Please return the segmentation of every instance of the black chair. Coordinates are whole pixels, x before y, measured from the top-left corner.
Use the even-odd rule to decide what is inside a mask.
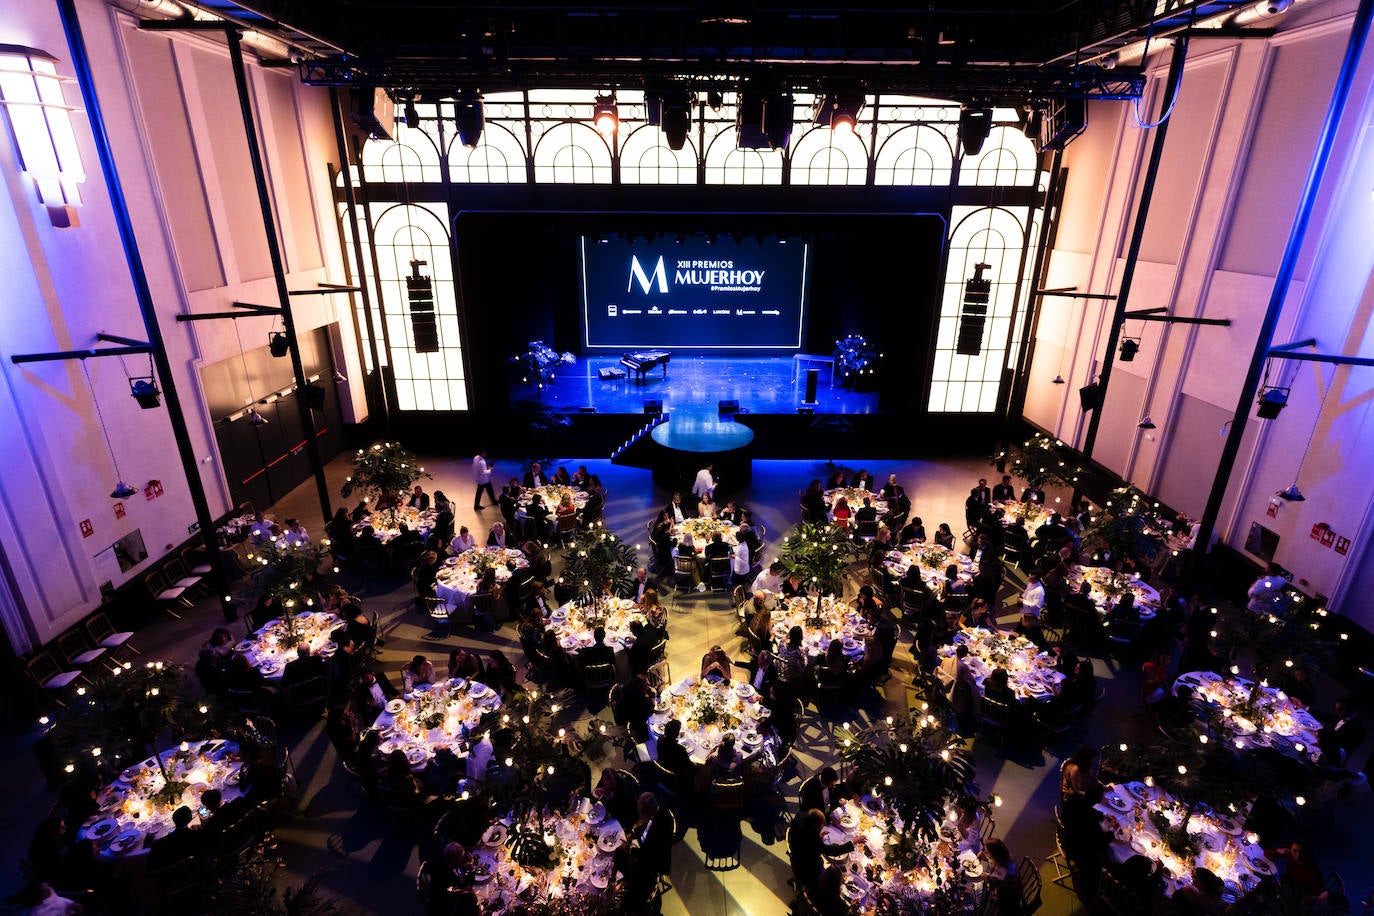
[[[203,880],[200,864],[195,857],[188,857],[158,869],[148,871],[148,878],[157,892],[160,903],[166,912],[194,912],[203,911],[206,900],[204,890],[209,884]]]
[[[1004,743],[1010,725],[1011,715],[1010,707],[1005,703],[999,700],[984,697],[981,702],[981,713],[979,729],[979,735],[990,739],[999,747]]]
[[[729,557],[714,557],[709,560],[709,570],[710,584],[713,589],[725,590],[729,588],[732,575],[731,566],[731,561]]]
[[[679,587],[679,581],[682,576],[686,576],[690,584],[695,580],[699,571],[698,561],[693,557],[685,557],[679,556],[674,558],[674,581],[675,587]]]
[[[1042,906],[1042,883],[1039,870],[1029,857],[1023,857],[1019,869],[1019,875],[1021,890],[1021,913],[1025,916],[1030,916]]]
[[[856,522],[854,535],[856,539],[864,541],[870,541],[874,539],[878,533],[879,523],[876,519]]]
[[[421,605],[425,610],[433,625],[429,638],[444,639],[451,635],[451,612],[445,600],[441,598],[422,596],[419,600]]]
[[[313,711],[317,714],[322,710],[329,695],[329,679],[324,676],[316,676],[291,685],[286,688],[286,697],[292,709],[297,712],[306,712]]]
[[[610,663],[601,663],[586,665],[583,672],[584,689],[588,692],[596,692],[607,691],[615,683],[615,676],[614,665]]]

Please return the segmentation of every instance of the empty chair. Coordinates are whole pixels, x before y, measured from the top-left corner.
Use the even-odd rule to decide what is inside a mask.
[[[878,532],[879,522],[875,519],[856,522],[855,530],[855,537],[860,540],[865,541],[870,541],[874,539]]]
[[[698,569],[697,560],[693,557],[685,557],[679,556],[674,558],[675,585],[679,584],[681,577],[686,576],[689,584],[696,580],[698,573]]]
[[[1000,747],[1005,739],[1010,722],[1010,709],[1007,704],[1001,701],[984,697],[981,702],[981,716],[979,730],[979,734],[992,740]]]
[[[191,608],[195,605],[185,595],[186,587],[170,585],[163,574],[156,570],[145,575],[144,580],[151,596],[168,614],[177,619],[181,619],[181,615],[175,611],[174,607]]]
[[[63,669],[49,652],[39,652],[28,661],[25,667],[26,674],[37,687],[49,693],[57,704],[65,707],[62,696],[72,683],[80,677],[80,671]]]
[[[102,647],[92,647],[88,641],[83,631],[76,629],[72,629],[62,634],[56,641],[57,650],[65,660],[69,668],[80,669],[92,664],[107,654],[107,650]]]
[[[204,592],[203,577],[192,573],[178,556],[165,560],[162,566],[162,571],[168,582],[174,586]]]
[[[435,597],[421,597],[420,601],[433,625],[431,635],[435,638],[445,638],[451,635],[451,616],[449,608],[444,599]]]
[[[209,575],[213,568],[208,560],[201,559],[196,548],[192,547],[186,547],[178,554],[183,565],[192,575],[202,577]]]
[[[1043,903],[1041,895],[1042,883],[1039,870],[1029,857],[1023,857],[1019,869],[1019,877],[1021,888],[1021,913],[1025,916],[1029,916],[1037,911]]]
[[[286,696],[292,708],[298,712],[313,710],[317,712],[324,706],[329,694],[329,680],[323,676],[316,676],[291,685],[286,688]]]
[[[94,645],[109,650],[113,657],[118,657],[124,649],[136,655],[141,654],[131,642],[134,632],[117,632],[104,612],[96,612],[85,623],[86,634]]]

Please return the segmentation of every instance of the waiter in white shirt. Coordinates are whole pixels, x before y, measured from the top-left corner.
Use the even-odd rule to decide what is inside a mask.
[[[1045,605],[1045,590],[1038,572],[1031,571],[1028,576],[1028,583],[1021,596],[1021,611],[1023,616],[1038,618]]]
[[[751,568],[751,563],[748,544],[743,541],[739,541],[733,550],[732,563],[732,574],[737,580],[748,575]]]
[[[483,448],[474,456],[472,464],[476,489],[474,499],[474,510],[480,511],[482,507],[481,498],[484,491],[485,491],[491,504],[497,504],[497,499],[491,482],[493,470],[487,459],[487,451]]]
[[[708,463],[705,467],[698,471],[691,492],[698,497],[708,494],[714,497],[714,490],[716,486],[716,482],[713,476],[713,464]]]

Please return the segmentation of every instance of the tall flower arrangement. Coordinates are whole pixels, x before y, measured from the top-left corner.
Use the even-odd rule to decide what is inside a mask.
[[[598,521],[579,535],[564,556],[564,568],[558,582],[565,592],[585,598],[600,594],[605,583],[611,583],[611,594],[627,594],[633,591],[633,581],[638,562],[637,545],[628,545]]]
[[[1076,487],[1083,469],[1076,453],[1060,440],[1043,434],[1036,434],[1029,439],[1009,445],[1007,449],[993,457],[992,463],[1005,469],[1005,473],[1025,480],[1033,487],[1038,489],[1047,484],[1065,487]]]
[[[296,615],[315,610],[319,588],[318,581],[330,549],[319,542],[310,542],[289,544],[282,538],[274,538],[257,546],[249,555],[250,561],[259,564],[250,577],[250,590],[254,599],[266,596],[274,597],[287,629],[281,642],[289,649],[300,639],[296,626]]]
[[[1145,565],[1163,549],[1163,535],[1173,523],[1161,513],[1160,504],[1141,491],[1133,487],[1116,489],[1100,511],[1093,515],[1083,535],[1083,550],[1100,554],[1104,560],[1103,564],[1116,568],[1128,558],[1141,565]]]
[[[412,488],[418,480],[432,478],[419,463],[415,455],[396,442],[385,441],[376,443],[365,449],[358,449],[353,458],[353,471],[339,493],[346,498],[359,490],[377,507],[390,509],[393,514],[391,521],[395,523],[394,511],[403,503],[402,495]]]
[[[784,539],[779,558],[787,574],[796,577],[805,584],[823,594],[841,594],[843,590],[843,574],[846,567],[856,554],[857,548],[848,530],[832,524],[803,522],[797,525]]]

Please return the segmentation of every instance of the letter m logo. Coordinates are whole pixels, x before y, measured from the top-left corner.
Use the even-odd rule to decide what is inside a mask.
[[[666,294],[668,289],[664,259],[660,256],[651,275],[646,275],[637,257],[632,255],[632,259],[630,267],[630,277],[627,283],[627,293],[631,290],[636,280],[645,295],[649,294],[656,280],[658,292]]]

